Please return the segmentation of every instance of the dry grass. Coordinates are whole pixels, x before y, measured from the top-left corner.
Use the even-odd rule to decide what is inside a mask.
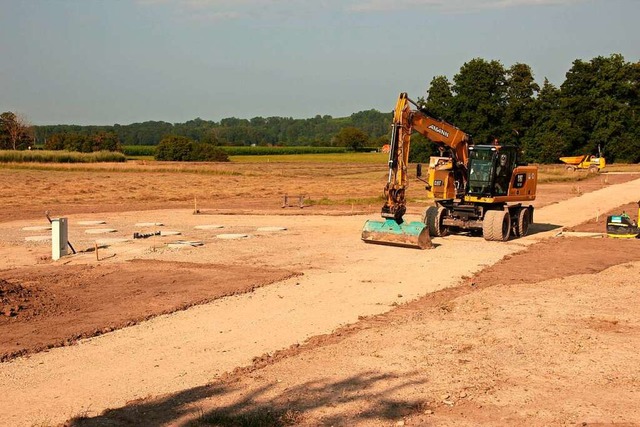
[[[388,154],[375,152],[367,153],[359,153],[350,152],[346,153],[303,154],[277,155],[254,155],[230,156],[231,162],[246,163],[269,163],[273,162],[284,163],[331,163],[354,164],[381,164],[386,165],[388,160]]]
[[[387,179],[387,162],[377,163],[283,162],[241,163],[193,163],[129,161],[124,163],[67,164],[0,163],[0,192],[4,209],[0,211],[0,221],[23,216],[39,216],[46,210],[67,213],[77,212],[84,206],[100,206],[100,211],[170,208],[192,208],[195,197],[200,209],[280,208],[284,194],[294,197],[304,195],[315,206],[369,207],[381,204],[381,195]],[[569,173],[560,165],[540,166],[539,183],[578,182],[587,178],[588,173]],[[422,186],[412,175],[408,200],[413,204],[429,204]],[[613,165],[609,170],[640,171],[640,165]]]
[[[331,204],[350,204],[343,200],[366,200],[381,194],[386,178],[384,165],[297,163],[292,164],[282,163],[245,164],[216,163],[212,164],[128,162],[124,164],[43,165],[6,164],[0,165],[0,192],[4,209],[0,213],[0,221],[12,218],[41,216],[45,210],[67,214],[82,210],[83,206],[98,205],[101,211],[110,211],[167,208],[192,208],[196,197],[200,209],[280,208],[284,193],[292,197],[302,194],[315,201],[324,199],[331,200]]]
[[[557,165],[539,165],[539,173],[538,182],[541,183],[566,182],[579,182],[593,176],[587,170],[567,171],[564,165]],[[614,164],[612,165],[607,165],[603,172],[604,173],[627,172],[640,172],[640,164]]]

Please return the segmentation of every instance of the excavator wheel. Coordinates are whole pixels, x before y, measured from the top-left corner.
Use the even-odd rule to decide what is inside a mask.
[[[599,169],[598,166],[592,165],[588,167],[588,173],[592,173],[595,174],[599,173]]]
[[[517,221],[513,228],[513,232],[515,237],[523,237],[527,235],[529,227],[531,220],[529,209],[525,208],[520,208],[517,212]]]
[[[508,211],[504,210],[489,210],[485,215],[483,221],[483,236],[485,240],[492,241],[506,241],[509,239],[511,230],[511,219]]]
[[[425,211],[423,221],[428,227],[430,235],[436,237],[443,237],[449,235],[449,228],[443,225],[442,222],[444,216],[446,212],[446,209],[442,207],[432,206]]]

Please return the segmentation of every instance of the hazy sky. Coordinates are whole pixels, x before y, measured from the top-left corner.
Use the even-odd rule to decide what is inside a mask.
[[[519,61],[531,65],[539,84],[546,78],[558,86],[575,59],[589,60],[598,55],[622,54],[632,63],[640,59],[640,0],[155,0],[0,0],[0,112],[13,111],[24,115],[34,124],[126,124],[149,120],[183,122],[197,117],[217,121],[226,117],[282,116],[304,118],[328,114],[338,118],[364,109],[392,110],[399,92],[406,91],[413,98],[424,95],[433,76],[445,75],[451,80],[464,63],[476,57],[499,60],[506,68]]]

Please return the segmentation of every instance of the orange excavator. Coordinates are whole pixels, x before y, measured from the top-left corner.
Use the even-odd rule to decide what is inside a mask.
[[[501,145],[496,141],[488,145],[473,145],[471,136],[450,123],[436,119],[410,99],[406,93],[400,93],[394,113],[389,154],[389,175],[384,191],[386,200],[381,212],[384,221],[366,221],[361,237],[365,242],[398,245],[425,249],[432,246],[430,236],[444,236],[452,232],[468,231],[481,233],[486,240],[506,241],[513,235],[518,237],[526,235],[533,218],[533,206],[514,203],[535,200],[537,183],[537,167],[518,163],[518,151],[515,146]],[[426,188],[435,200],[435,204],[425,211],[423,221],[406,223],[403,219],[406,209],[406,192],[408,185],[408,163],[411,135],[415,130],[439,146],[441,156],[432,158]],[[421,178],[421,167],[416,175]]]

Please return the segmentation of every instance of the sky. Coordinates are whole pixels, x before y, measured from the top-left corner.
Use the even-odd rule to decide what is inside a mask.
[[[407,91],[411,98],[425,97],[431,78],[442,74],[451,81],[464,63],[474,58],[499,61],[507,68],[518,62],[530,65],[539,84],[546,78],[559,86],[574,61],[621,53],[629,63],[640,60],[640,0],[173,0],[0,0],[0,112],[13,111],[35,125],[56,124],[113,125],[155,120],[179,123],[196,118],[218,121],[223,118],[282,117],[307,118],[322,114],[340,118],[362,110],[392,111],[399,93]]]

